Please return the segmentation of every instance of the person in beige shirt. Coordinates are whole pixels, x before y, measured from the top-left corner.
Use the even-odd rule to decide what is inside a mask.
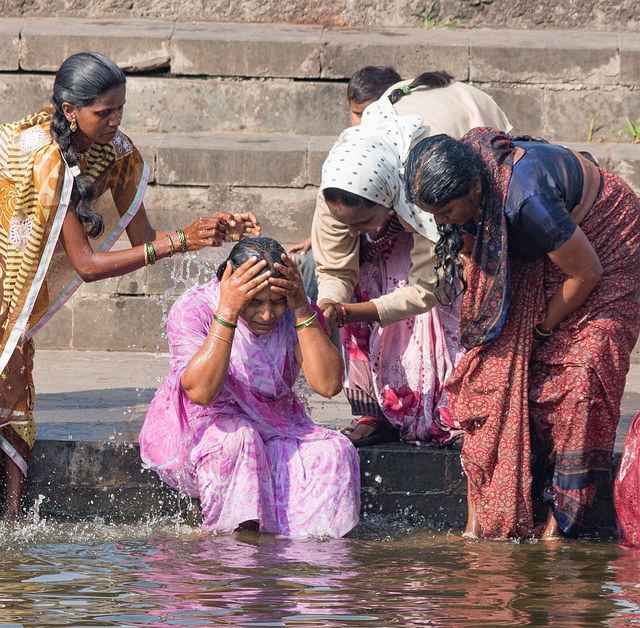
[[[457,304],[442,309],[433,294],[434,273],[434,246],[440,236],[432,217],[405,201],[402,170],[410,148],[420,139],[441,132],[458,138],[475,126],[486,126],[508,131],[512,128],[504,113],[487,94],[467,84],[457,82],[446,72],[432,72],[390,87],[381,99],[365,108],[361,125],[343,131],[325,162],[312,228],[312,243],[317,266],[318,300],[331,330],[346,325],[341,336],[347,359],[347,383],[344,387],[354,415],[363,416],[346,430],[356,446],[399,436],[404,441],[435,441],[446,445],[461,433],[450,420],[442,385],[462,353],[457,338]]]

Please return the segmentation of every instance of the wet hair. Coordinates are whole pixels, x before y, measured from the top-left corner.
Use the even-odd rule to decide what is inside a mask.
[[[364,197],[342,189],[329,187],[323,190],[323,194],[326,202],[339,203],[351,209],[366,209],[374,207],[376,203]]]
[[[62,154],[69,167],[78,166],[78,154],[72,142],[73,134],[70,128],[70,124],[63,112],[62,105],[65,101],[76,107],[90,106],[97,97],[109,90],[126,84],[125,74],[112,60],[98,53],[92,52],[83,52],[71,56],[64,61],[56,74],[51,101],[55,110],[51,123],[51,135],[58,144]],[[102,233],[104,226],[103,217],[92,209],[91,203],[94,199],[95,189],[91,181],[81,175],[74,178],[72,197],[76,202],[73,211],[83,225],[88,236],[97,237]]]
[[[234,245],[225,261],[221,263],[217,270],[216,275],[219,281],[221,280],[225,271],[227,264],[231,264],[234,271],[240,266],[252,257],[257,257],[256,263],[263,260],[267,260],[267,264],[259,274],[267,271],[271,271],[271,277],[276,278],[284,278],[283,274],[274,267],[275,262],[282,263],[282,254],[286,253],[282,245],[272,238],[264,237],[256,237],[243,239]]]
[[[427,72],[423,73],[414,79],[408,86],[409,90],[421,87],[425,87],[432,89],[446,87],[452,83],[455,79],[451,74],[445,71],[437,71],[433,72]],[[406,94],[399,88],[392,91],[388,97],[392,105],[396,103]]]
[[[402,80],[401,76],[392,67],[382,66],[366,66],[357,71],[351,78],[348,85],[347,92],[348,100],[357,104],[378,100],[388,88]]]
[[[436,135],[422,140],[412,149],[405,163],[405,190],[408,201],[420,207],[427,205],[437,208],[443,207],[450,202],[467,196],[478,182],[481,182],[483,193],[487,188],[488,174],[487,169],[478,152],[470,145],[445,135]],[[464,243],[456,224],[438,224],[440,238],[435,248],[437,281],[433,292],[441,303],[450,303],[467,287],[463,275],[464,266],[458,257]]]
[[[467,196],[479,180],[485,189],[488,175],[487,169],[478,152],[469,144],[446,135],[440,134],[423,139],[411,150],[405,164],[405,189],[408,201],[419,206],[428,205],[438,208],[443,207],[451,201]]]

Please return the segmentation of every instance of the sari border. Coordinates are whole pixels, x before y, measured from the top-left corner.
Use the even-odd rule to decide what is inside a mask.
[[[0,449],[18,466],[22,473],[26,478],[28,470],[28,466],[26,462],[22,456],[18,452],[9,442],[4,436],[0,436]]]
[[[4,371],[21,337],[25,335],[25,330],[32,312],[33,307],[43,283],[56,247],[69,203],[73,186],[73,179],[68,166],[63,160],[65,168],[65,176],[60,200],[49,236],[37,270],[20,313],[14,325],[0,358],[0,372]]]
[[[150,169],[145,161],[144,166],[137,192],[129,208],[125,213],[112,231],[97,251],[109,251],[115,242],[121,235],[140,208],[147,186],[150,174]],[[82,283],[82,279],[76,274],[68,285],[62,292],[56,301],[33,327],[26,334],[27,339],[31,339],[36,332],[65,304]]]

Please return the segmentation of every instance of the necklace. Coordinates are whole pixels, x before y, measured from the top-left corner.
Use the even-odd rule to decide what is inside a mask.
[[[79,157],[86,161],[86,157],[90,151],[93,145],[91,145],[81,151],[77,151],[78,157]]]

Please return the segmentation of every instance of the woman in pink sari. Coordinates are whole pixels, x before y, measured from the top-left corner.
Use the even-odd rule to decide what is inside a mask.
[[[306,297],[299,272],[278,243],[268,238],[254,238],[237,243],[213,280],[184,294],[173,306],[167,323],[172,366],[166,381],[156,393],[140,435],[141,457],[168,484],[188,495],[200,498],[205,529],[230,533],[245,521],[256,521],[261,531],[291,536],[342,536],[357,524],[359,513],[359,463],[357,453],[346,437],[313,424],[292,388],[301,369],[312,390],[329,398],[341,390],[344,366],[340,355],[319,323],[317,309]]]

